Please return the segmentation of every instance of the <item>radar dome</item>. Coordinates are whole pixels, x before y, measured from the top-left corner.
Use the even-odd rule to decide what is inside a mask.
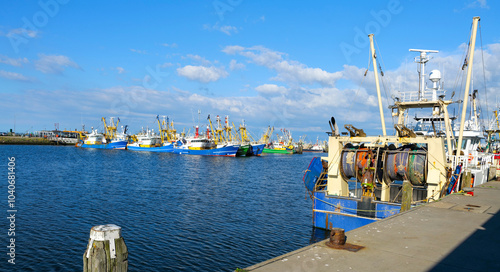
[[[441,74],[439,70],[432,70],[429,75],[429,80],[431,80],[433,82],[438,82],[441,78]]]

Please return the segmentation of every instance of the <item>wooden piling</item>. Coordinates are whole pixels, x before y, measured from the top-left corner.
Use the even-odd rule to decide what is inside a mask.
[[[471,185],[472,179],[472,175],[470,171],[468,170],[464,172],[462,176],[462,191],[465,188],[470,188],[472,184]]]
[[[113,224],[106,225],[101,225],[92,227],[87,248],[83,256],[83,272],[126,272],[128,269],[128,251],[123,238],[121,235],[121,227]]]
[[[489,167],[488,176],[488,181],[496,180],[497,178],[497,170],[496,165],[493,165]]]
[[[403,183],[402,190],[402,197],[401,210],[399,211],[403,212],[409,210],[411,207],[413,189],[409,181],[407,180],[406,179]]]

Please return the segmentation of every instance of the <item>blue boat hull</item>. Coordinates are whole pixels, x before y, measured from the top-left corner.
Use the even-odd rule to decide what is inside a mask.
[[[256,156],[260,156],[263,150],[264,150],[265,144],[260,144],[256,145],[251,145],[251,148],[252,150],[250,155]]]
[[[316,183],[321,174],[323,170],[323,168],[322,161],[320,157],[314,157],[311,161],[304,175],[303,180],[306,187],[309,191],[314,191]]]
[[[326,169],[327,165],[323,166],[323,162],[320,157],[314,157],[311,161],[303,177],[304,184],[309,192],[313,202],[313,227],[329,230],[333,228],[343,228],[346,232],[399,213],[401,205],[396,203],[392,203],[376,201],[369,197],[344,197],[333,195],[328,195],[326,189],[326,181],[323,177],[320,181],[319,179]],[[359,182],[348,182],[349,190],[361,193],[361,186]]]
[[[162,146],[158,147],[141,147],[128,145],[127,148],[128,150],[135,151],[154,152],[167,152],[172,153],[174,150],[173,145]]]
[[[81,143],[76,145],[83,148],[87,148],[106,149],[126,149],[127,145],[127,141],[116,141],[118,142],[114,142],[105,144],[90,144],[92,145]]]
[[[239,146],[228,146],[224,147],[211,149],[205,149],[199,150],[189,149],[181,147],[174,147],[173,152],[177,154],[194,155],[216,156],[228,156],[235,157],[237,152],[239,148]]]
[[[364,202],[359,199],[355,199],[343,197],[327,195],[325,191],[314,192],[313,205],[313,223],[315,227],[323,229],[342,228],[346,231],[352,230],[399,213],[400,209],[400,205],[396,204],[381,202]]]

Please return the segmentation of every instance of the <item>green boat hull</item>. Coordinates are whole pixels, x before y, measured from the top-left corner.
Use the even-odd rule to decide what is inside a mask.
[[[246,156],[251,146],[252,145],[241,145],[238,150],[236,154],[236,156]]]
[[[263,152],[261,153],[266,153],[283,154],[291,154],[295,153],[295,151],[290,149],[282,150],[284,149],[274,149],[264,148]]]

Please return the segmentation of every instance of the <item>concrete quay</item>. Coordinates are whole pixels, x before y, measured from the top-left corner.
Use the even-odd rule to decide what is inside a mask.
[[[325,245],[326,240],[252,266],[244,270],[249,271],[359,271],[500,271],[500,182],[492,181],[474,188],[474,196],[458,195],[449,195],[439,201],[422,205],[405,212],[351,231],[346,233],[346,242],[365,247],[356,252],[339,249],[333,249]]]

